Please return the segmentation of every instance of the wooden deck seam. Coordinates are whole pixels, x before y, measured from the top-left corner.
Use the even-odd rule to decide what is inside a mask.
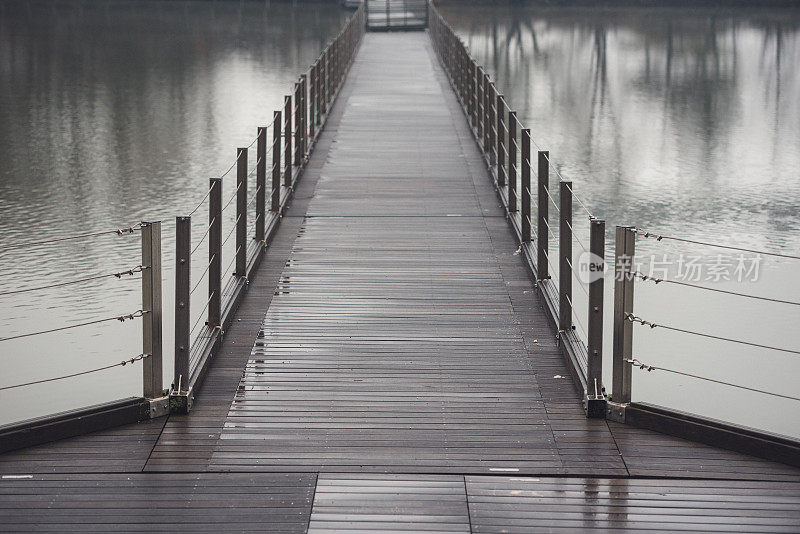
[[[164,417],[158,435],[153,442],[151,449],[147,457],[143,463],[141,467],[140,472],[145,472],[145,469],[157,446],[162,436],[169,419],[169,416]]]

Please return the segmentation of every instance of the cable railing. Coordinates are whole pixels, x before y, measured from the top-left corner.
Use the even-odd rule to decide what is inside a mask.
[[[505,207],[506,213],[519,238],[520,248],[536,278],[536,284],[558,333],[559,344],[584,390],[584,404],[590,417],[607,417],[607,400],[602,380],[605,260],[605,221],[595,216],[587,203],[577,195],[575,184],[564,176],[548,151],[534,139],[483,68],[472,58],[466,46],[431,3],[430,32],[435,50],[461,105]],[[633,314],[633,287],[635,282],[655,285],[672,285],[691,291],[708,291],[785,307],[800,305],[796,299],[771,297],[696,284],[666,277],[644,274],[624,259],[633,259],[636,236],[657,241],[668,241],[799,261],[800,256],[719,243],[712,239],[668,235],[619,225],[616,229],[614,282],[612,364],[612,398],[615,406],[631,403],[631,371],[664,372],[785,399],[800,400],[793,396],[706,376],[671,366],[644,364],[645,356],[634,356],[632,334],[634,325],[671,331],[677,335],[697,337],[755,348],[766,353],[800,354],[797,348],[726,336],[699,328],[659,322]],[[576,308],[573,281],[585,297],[585,315]],[[550,186],[551,171],[558,181],[558,187]],[[577,221],[572,214],[576,204],[580,214]],[[577,223],[580,218],[588,222],[586,228]]]
[[[708,377],[690,371],[646,363],[647,357],[636,354],[633,342],[633,330],[636,325],[652,330],[666,330],[683,336],[698,337],[717,342],[759,349],[766,353],[777,353],[800,355],[800,349],[723,335],[695,326],[691,327],[669,324],[634,314],[633,294],[637,283],[651,283],[651,286],[672,285],[689,290],[724,294],[734,298],[759,300],[780,310],[787,306],[800,306],[800,301],[770,297],[708,286],[641,272],[634,261],[637,235],[660,243],[665,240],[753,254],[758,257],[769,256],[791,260],[800,260],[799,256],[741,247],[707,240],[672,236],[632,227],[618,227],[616,236],[615,275],[615,295],[621,295],[618,303],[615,298],[614,322],[615,328],[614,349],[612,362],[614,369],[613,400],[619,403],[631,403],[632,369],[650,372],[659,371],[707,382],[716,383],[731,388],[789,400],[800,400],[799,398],[773,391],[767,391],[745,384]]]
[[[135,266],[106,273],[98,273],[3,291],[0,296],[8,296],[111,279],[127,279],[139,274],[142,281],[142,307],[134,312],[100,317],[31,332],[13,333],[0,338],[1,343],[112,322],[142,321],[142,352],[137,356],[84,370],[1,386],[0,392],[77,377],[139,362],[143,364],[142,402],[149,403],[148,417],[188,410],[195,390],[214,355],[253,273],[268,246],[323,127],[365,30],[365,12],[361,6],[335,38],[330,41],[308,70],[300,76],[270,124],[258,128],[256,137],[246,146],[237,149],[235,160],[219,175],[210,179],[208,188],[196,204],[175,219],[175,261],[162,269],[161,221],[147,222],[101,231],[59,236],[0,246],[0,252],[74,241],[141,234],[142,258]],[[162,372],[162,274],[174,269],[175,284],[174,317],[174,376],[170,387],[165,390]],[[193,240],[192,217],[207,220]],[[223,203],[223,185],[235,179],[235,188]],[[191,304],[199,301],[195,310]],[[250,153],[255,148],[255,159]]]
[[[136,311],[95,318],[54,327],[0,337],[0,343],[48,335],[111,322],[125,323],[141,318],[143,325],[142,343],[145,350],[140,355],[124,361],[87,370],[13,384],[0,387],[0,391],[15,389],[72,378],[142,361],[145,367],[143,385],[144,396],[154,397],[161,396],[162,390],[158,384],[160,380],[161,350],[160,342],[161,330],[160,320],[161,316],[161,222],[142,222],[137,224],[114,229],[70,235],[56,236],[46,240],[39,240],[7,245],[2,250],[16,250],[71,242],[77,240],[95,240],[110,236],[130,236],[140,233],[142,251],[141,262],[136,266],[107,273],[100,273],[69,280],[0,292],[0,297],[84,284],[106,279],[129,279],[140,273],[142,307]]]

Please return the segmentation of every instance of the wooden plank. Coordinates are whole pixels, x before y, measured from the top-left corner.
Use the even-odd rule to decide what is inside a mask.
[[[166,421],[166,417],[114,428],[24,449],[17,450],[0,455],[0,475],[6,475],[72,471],[91,472],[136,472],[143,468],[155,444]]]
[[[117,475],[35,475],[30,478],[0,478],[0,524],[4,531],[191,531],[222,531],[263,530],[267,524],[270,532],[305,532],[310,514],[316,476],[292,474],[171,474],[130,473]]]
[[[463,476],[413,475],[321,474],[318,480],[308,532],[314,534],[361,531],[378,532],[471,532]]]
[[[633,530],[673,532],[678,531],[778,532],[796,531],[800,526],[800,484],[780,484],[757,481],[672,480],[579,478],[539,478],[466,476],[466,486],[473,532],[502,532],[515,533],[576,530],[621,531]]]

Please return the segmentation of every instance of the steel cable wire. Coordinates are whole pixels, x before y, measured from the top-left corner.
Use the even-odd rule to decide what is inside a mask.
[[[659,328],[702,337],[741,344],[754,347],[761,348],[800,355],[800,350],[789,349],[750,342],[719,336],[679,328],[651,322],[643,319],[631,313],[625,313],[626,319],[633,323],[637,323],[644,326],[648,326],[652,329]]]
[[[800,260],[800,256],[768,252],[745,248],[700,241],[658,234],[640,229],[636,228],[636,233],[646,238],[656,239],[658,241],[665,240],[670,240],[695,244],[713,247],[733,250],[777,257]]]
[[[130,314],[128,314],[100,319],[82,323],[75,324],[57,328],[34,332],[6,337],[0,338],[0,342],[56,332],[105,322],[114,321],[123,322],[127,320],[131,320],[135,318],[140,317],[149,312],[140,309]]]
[[[778,303],[800,306],[800,302],[778,299],[774,298],[742,293],[728,290],[724,290],[695,284],[645,275],[639,271],[636,271],[631,274],[644,281],[653,281],[656,285],[663,282],[663,283],[679,285],[704,290],[726,294]]]
[[[132,275],[143,271],[146,267],[140,265],[133,268],[119,272],[96,275],[75,280],[41,286],[34,287],[2,292],[0,292],[0,296],[15,294],[52,288],[82,283],[89,281],[113,277],[120,279],[125,275]]]
[[[24,248],[41,245],[45,245],[70,240],[114,234],[119,235],[132,234],[141,228],[141,224],[137,224],[130,226],[111,230],[57,237],[51,239],[18,243],[0,247],[0,251],[12,250],[13,249]]]
[[[65,379],[88,374],[105,370],[120,366],[125,366],[144,359],[150,356],[149,354],[140,354],[137,356],[114,364],[79,372],[52,378],[44,379],[8,386],[0,387],[0,391],[49,382]]]
[[[191,296],[198,287],[204,278],[207,272],[209,272],[210,267],[213,263],[216,258],[216,253],[211,258],[204,270],[201,274],[194,286],[190,291],[189,295]]]
[[[662,367],[646,364],[635,358],[625,360],[625,361],[643,370],[651,372],[655,370],[662,371],[715,383],[741,389],[787,399],[792,400],[800,401],[800,397],[796,397],[772,392],[715,379]]]

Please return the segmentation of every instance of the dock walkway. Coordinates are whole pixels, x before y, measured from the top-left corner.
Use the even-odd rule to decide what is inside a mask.
[[[598,419],[587,419],[560,353],[472,134],[424,32],[367,34],[289,208],[190,413],[65,440],[0,456],[0,530],[141,530],[313,532],[528,532],[588,528],[607,530],[797,531],[800,527],[800,469]]]

